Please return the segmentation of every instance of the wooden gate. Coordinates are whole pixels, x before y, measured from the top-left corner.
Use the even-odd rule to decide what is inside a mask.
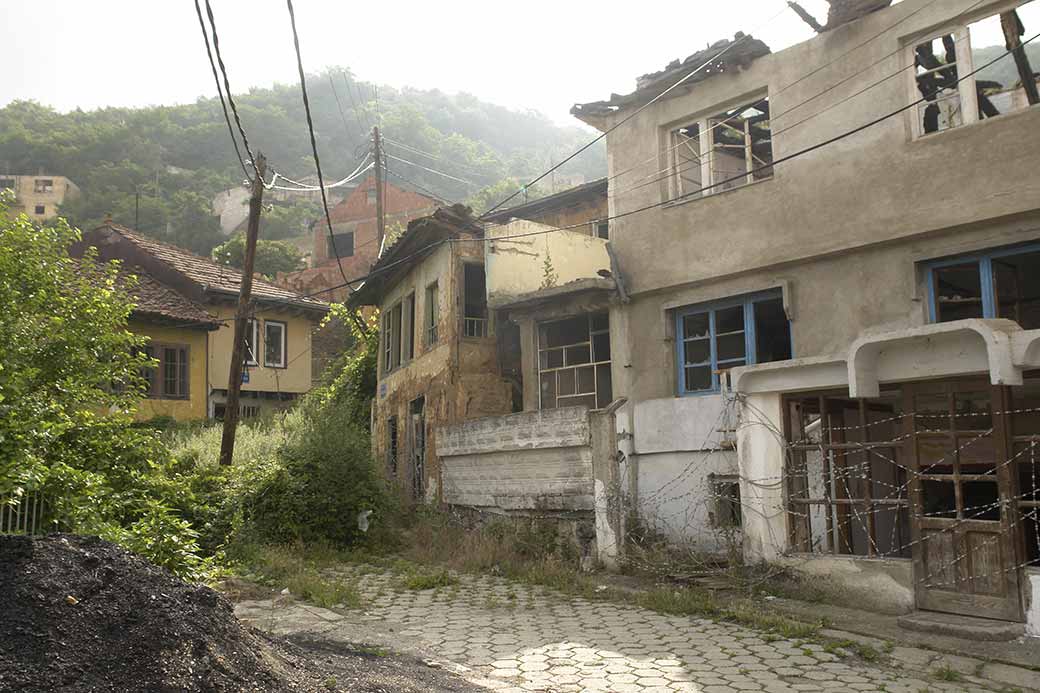
[[[1016,539],[1018,535],[1010,459],[1009,397],[1007,388],[991,386],[985,378],[948,381],[924,382],[904,385],[905,411],[914,413],[904,419],[907,456],[911,469],[914,581],[918,608],[982,617],[1019,621],[1023,618],[1016,554]]]

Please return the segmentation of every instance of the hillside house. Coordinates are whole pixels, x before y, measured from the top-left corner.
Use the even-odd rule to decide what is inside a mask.
[[[57,217],[59,207],[66,201],[79,195],[79,188],[70,180],[63,176],[50,175],[41,173],[37,175],[0,174],[0,190],[10,190],[15,196],[14,204],[10,207],[9,212],[15,214],[23,213],[38,223]]]
[[[1023,623],[1040,636],[1040,416],[1040,170],[1040,110],[1026,88],[1035,70],[1013,46],[1040,30],[1040,1],[906,0],[832,24],[817,37],[775,54],[754,38],[739,35],[639,80],[634,93],[574,107],[577,118],[604,131],[641,108],[639,116],[608,134],[610,240],[629,300],[609,316],[614,395],[628,398],[617,419],[633,497],[644,520],[676,541],[711,551],[736,541],[748,562],[773,561],[833,582],[861,603],[897,613],[922,609]],[[993,50],[1019,80],[994,84]],[[1021,88],[1026,98],[996,98]]]
[[[125,271],[142,279],[135,293],[141,301],[131,324],[153,338],[152,348],[160,362],[152,396],[141,411],[181,418],[223,418],[241,272],[111,222],[86,233],[72,252],[79,255],[87,247],[97,247],[100,261],[121,260]],[[327,303],[307,298],[257,278],[253,284],[254,315],[247,333],[247,359],[241,387],[240,414],[248,419],[281,409],[311,389],[311,335],[328,311]]]

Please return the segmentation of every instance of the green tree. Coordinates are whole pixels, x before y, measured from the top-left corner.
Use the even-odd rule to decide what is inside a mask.
[[[254,265],[254,271],[268,277],[274,277],[277,272],[290,272],[303,268],[303,259],[299,250],[293,245],[286,241],[280,241],[258,240]],[[245,235],[237,234],[213,250],[213,258],[218,262],[240,269],[244,266],[245,246]]]

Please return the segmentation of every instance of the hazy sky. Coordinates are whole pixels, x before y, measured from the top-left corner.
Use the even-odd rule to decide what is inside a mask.
[[[808,38],[812,33],[786,6],[786,0],[736,0],[680,3],[658,0],[617,3],[534,0],[512,3],[464,0],[345,2],[294,0],[305,68],[310,73],[331,65],[350,67],[360,79],[399,87],[436,88],[449,92],[465,91],[506,107],[537,109],[560,123],[577,123],[568,114],[570,105],[632,90],[636,75],[659,69],[737,31],[751,32],[776,50]],[[0,81],[0,106],[16,99],[31,99],[62,109],[185,103],[215,93],[192,0],[0,0],[0,42],[7,57]],[[297,73],[285,0],[211,0],[234,92],[258,86],[297,81]],[[826,0],[803,0],[803,5],[825,20]]]

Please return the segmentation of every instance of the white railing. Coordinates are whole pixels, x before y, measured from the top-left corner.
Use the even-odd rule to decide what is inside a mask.
[[[45,532],[45,499],[39,491],[28,491],[17,497],[0,496],[0,534],[36,534]]]

